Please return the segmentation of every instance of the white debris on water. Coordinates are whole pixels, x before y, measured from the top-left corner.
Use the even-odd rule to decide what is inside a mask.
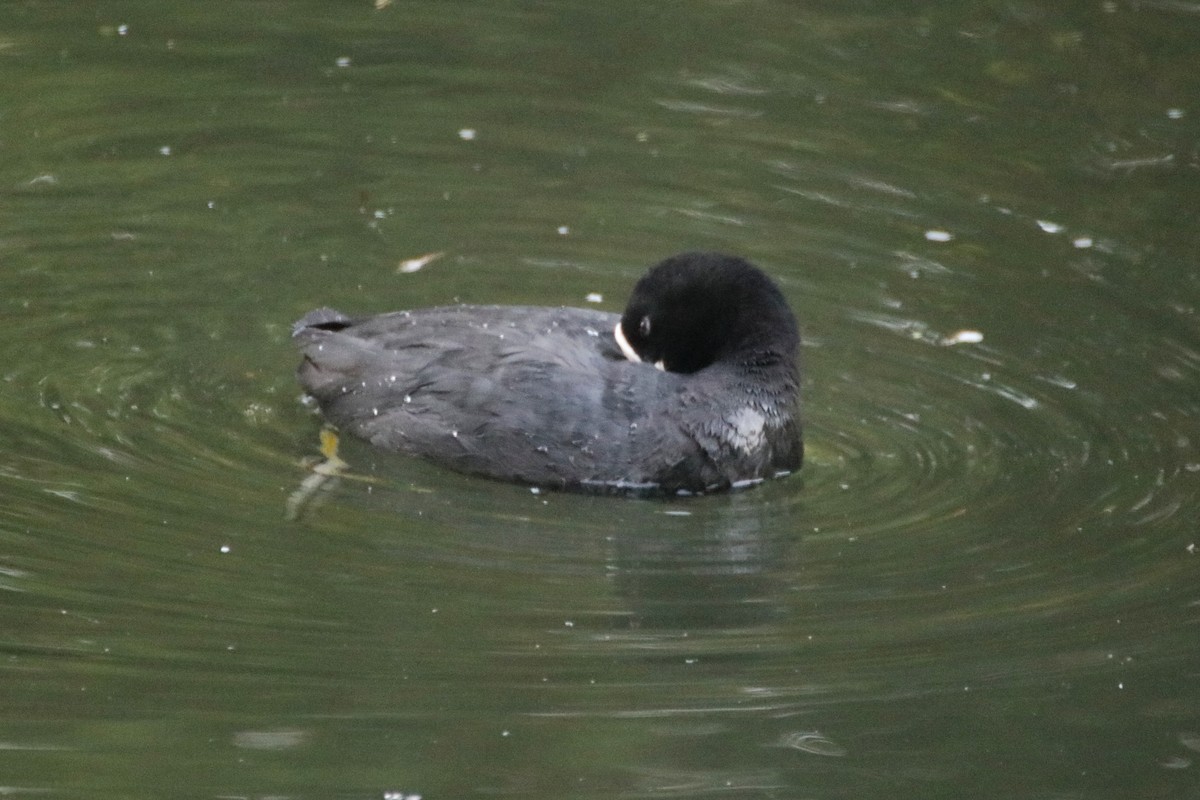
[[[402,274],[407,274],[416,272],[422,269],[429,264],[445,255],[444,251],[436,251],[419,256],[403,260],[397,265],[396,272]]]
[[[945,346],[950,346],[959,344],[974,343],[982,342],[984,338],[983,333],[977,330],[966,329],[955,332],[941,339],[941,344]]]

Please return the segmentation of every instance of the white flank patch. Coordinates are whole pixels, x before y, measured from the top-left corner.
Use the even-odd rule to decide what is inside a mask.
[[[751,453],[762,446],[765,440],[765,425],[766,419],[763,414],[753,408],[747,406],[738,410],[727,420],[731,426],[730,444],[746,453]]]

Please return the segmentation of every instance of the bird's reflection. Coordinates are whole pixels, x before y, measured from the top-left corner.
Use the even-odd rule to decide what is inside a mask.
[[[726,514],[698,516],[688,512],[663,513],[658,528],[633,530],[616,536],[613,569],[619,594],[629,606],[634,626],[644,629],[674,629],[731,628],[761,625],[779,617],[777,568],[784,554],[788,537],[766,529],[761,516],[752,507],[735,500]]]

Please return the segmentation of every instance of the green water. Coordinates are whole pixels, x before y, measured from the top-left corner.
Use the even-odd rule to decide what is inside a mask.
[[[830,4],[767,2],[460,2],[13,2],[0,5],[0,795],[106,798],[661,797],[816,798],[1200,798],[1200,69],[1200,10],[1185,2]],[[294,385],[290,322],[319,304],[362,313],[456,301],[585,305],[615,310],[648,264],[685,248],[719,248],[749,257],[777,277],[803,322],[809,459],[801,475],[741,494],[668,502],[537,494],[345,444],[353,474],[286,519],[320,428]],[[403,259],[444,252],[420,272],[397,273]]]

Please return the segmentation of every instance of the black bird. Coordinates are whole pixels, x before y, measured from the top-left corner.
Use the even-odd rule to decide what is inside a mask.
[[[623,315],[573,308],[462,305],[396,312],[354,320],[328,308],[311,312],[295,325],[293,335],[303,355],[297,377],[331,423],[382,448],[420,456],[460,471],[551,488],[634,493],[700,493],[740,487],[799,469],[803,456],[797,357],[800,339],[795,318],[774,281],[744,259],[715,253],[683,253],[660,262],[638,281]]]

